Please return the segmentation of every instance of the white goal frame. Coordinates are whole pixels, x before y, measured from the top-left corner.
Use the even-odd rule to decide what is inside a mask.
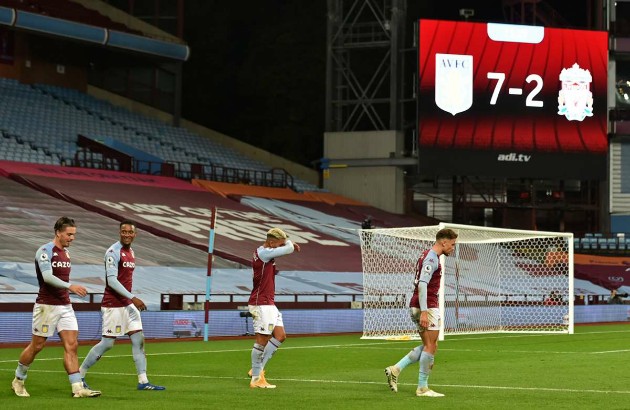
[[[447,260],[443,254],[440,261],[444,271],[441,280],[439,303],[441,318],[439,339],[443,340],[446,335],[492,333],[541,333],[574,334],[574,262],[573,233],[524,230],[487,227],[447,223],[432,226],[360,230],[364,285],[364,322],[362,339],[420,339],[419,335],[409,318],[408,305],[410,295],[413,291],[413,271],[407,272],[409,264],[404,272],[389,272],[387,265],[384,272],[373,272],[374,264],[379,262],[379,258],[387,264],[387,259],[418,259],[422,251],[432,246],[435,241],[435,235],[440,229],[451,228],[459,234],[455,251]],[[550,303],[559,306],[548,306],[542,299],[546,290],[545,286],[535,287],[528,302],[526,293],[524,301],[508,301],[511,295],[506,294],[504,303],[497,299],[504,296],[501,292],[493,294],[494,300],[486,303],[485,309],[475,306],[458,308],[458,295],[449,294],[450,307],[447,314],[445,286],[448,277],[455,277],[455,290],[464,279],[459,279],[459,266],[474,267],[474,262],[464,262],[466,255],[460,260],[459,252],[462,246],[475,247],[493,243],[507,244],[487,249],[500,249],[503,253],[492,254],[484,259],[485,264],[497,255],[497,277],[501,277],[504,263],[499,263],[500,257],[507,254],[508,268],[512,269],[512,265],[524,253],[533,255],[535,250],[538,258],[546,258],[537,269],[549,266],[551,272],[523,274],[521,266],[513,266],[513,271],[526,278],[525,282],[540,280],[544,281],[551,277],[556,278],[563,298],[562,302]],[[519,312],[523,317],[541,311],[553,317],[548,324],[483,326],[475,327],[476,323],[453,324],[446,321],[458,321],[461,311],[468,310],[472,313],[476,308],[480,311],[470,315],[472,321],[487,311],[498,312],[503,321],[504,312]],[[397,284],[390,288],[389,284],[383,284],[381,289],[369,281],[368,275],[390,275]],[[393,241],[409,241],[404,244],[403,256],[395,255],[396,249],[383,251],[388,236]],[[386,329],[391,323],[405,321],[405,329]],[[384,297],[395,298],[397,302],[383,302],[382,306],[376,306]],[[550,254],[552,258],[562,254],[562,262],[549,261]],[[371,314],[381,315],[382,320],[374,320]],[[371,253],[379,253],[383,255],[375,258]],[[387,307],[390,303],[395,303],[395,308]],[[382,325],[385,330],[373,329]],[[499,281],[498,287],[501,291],[503,284]],[[506,288],[511,287],[507,278]],[[415,256],[409,254],[412,247]],[[493,232],[497,234],[495,238],[491,237]],[[474,273],[466,273],[470,278]],[[528,319],[518,319],[526,323]]]

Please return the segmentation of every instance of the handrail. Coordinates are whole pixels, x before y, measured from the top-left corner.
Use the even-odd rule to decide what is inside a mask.
[[[267,171],[230,167],[216,164],[198,163],[190,163],[175,161],[158,162],[138,159],[130,157],[129,171],[117,158],[100,153],[100,158],[95,156],[95,153],[86,147],[81,147],[75,154],[74,160],[72,165],[78,167],[111,170],[122,170],[134,173],[164,176],[174,176],[184,180],[199,179],[220,182],[249,184],[258,186],[286,188],[295,189],[293,176],[282,168],[273,168]]]

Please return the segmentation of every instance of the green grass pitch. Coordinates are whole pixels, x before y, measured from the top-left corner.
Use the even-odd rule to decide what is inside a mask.
[[[267,380],[278,385],[277,389],[250,389],[246,374],[250,367],[250,353],[253,339],[180,342],[149,342],[146,346],[149,378],[153,383],[167,386],[167,391],[135,391],[137,381],[129,343],[119,343],[91,370],[87,380],[93,388],[102,390],[103,396],[92,399],[71,399],[68,380],[62,365],[62,348],[55,346],[46,347],[31,368],[27,382],[30,398],[17,398],[9,388],[21,348],[0,348],[0,406],[5,409],[79,408],[84,409],[238,409],[255,408],[290,409],[412,409],[428,406],[433,409],[630,409],[630,342],[630,324],[614,325],[578,326],[574,335],[500,334],[453,336],[440,343],[430,384],[433,389],[446,395],[442,398],[421,398],[414,395],[417,383],[418,365],[411,365],[399,377],[399,393],[390,392],[382,369],[395,362],[418,343],[408,341],[361,340],[359,335],[304,337],[289,337],[267,366]],[[81,346],[79,352],[82,360],[91,346]]]

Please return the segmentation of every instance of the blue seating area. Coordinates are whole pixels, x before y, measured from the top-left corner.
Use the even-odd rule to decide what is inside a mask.
[[[269,166],[241,155],[236,151],[193,133],[186,129],[172,126],[113,105],[75,90],[46,85],[24,85],[15,80],[0,78],[0,93],[4,96],[0,101],[0,131],[3,136],[0,153],[0,159],[4,159],[53,164],[72,163],[77,152],[77,135],[81,134],[91,138],[110,137],[175,164],[176,172],[189,173],[192,163],[269,172]],[[319,190],[316,186],[302,181],[294,180],[296,190]]]
[[[591,252],[613,253],[630,251],[630,234],[623,233],[606,236],[602,233],[587,233],[582,237],[574,237],[574,248],[576,252],[582,251]]]

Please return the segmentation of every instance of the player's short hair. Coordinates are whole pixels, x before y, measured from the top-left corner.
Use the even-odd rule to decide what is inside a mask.
[[[278,239],[286,239],[289,237],[288,236],[284,231],[279,228],[271,228],[267,233],[267,238]]]
[[[458,238],[458,234],[453,230],[449,228],[445,228],[440,230],[436,233],[436,241],[443,239],[447,239],[451,240],[456,239]]]
[[[76,227],[76,225],[74,219],[65,216],[61,216],[56,222],[54,226],[54,230],[56,234],[57,231],[62,231],[66,229],[64,228],[71,227]]]
[[[127,219],[125,219],[120,222],[119,227],[121,229],[123,225],[130,225],[134,227],[135,230],[136,226],[136,225],[134,221]]]

